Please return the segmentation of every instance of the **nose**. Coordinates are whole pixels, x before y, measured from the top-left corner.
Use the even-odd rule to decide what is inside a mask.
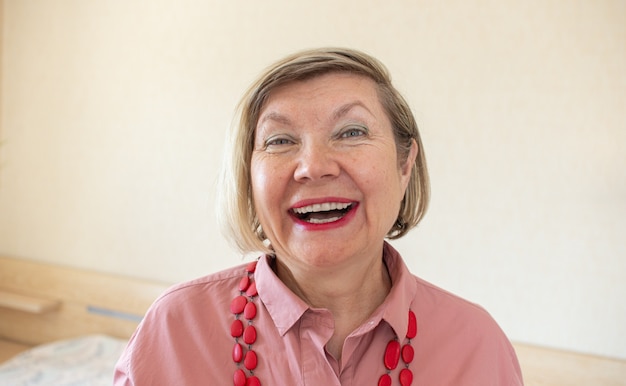
[[[297,165],[294,174],[294,179],[301,182],[321,180],[338,176],[340,172],[340,166],[337,158],[337,154],[333,151],[332,147],[326,144],[315,142],[307,144],[300,149],[298,156]]]

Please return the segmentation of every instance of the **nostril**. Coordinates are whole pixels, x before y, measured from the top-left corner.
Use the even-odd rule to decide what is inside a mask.
[[[314,180],[337,176],[340,172],[340,167],[338,162],[332,152],[325,150],[319,150],[315,151],[308,151],[300,157],[294,176],[296,180],[303,180],[301,179]]]

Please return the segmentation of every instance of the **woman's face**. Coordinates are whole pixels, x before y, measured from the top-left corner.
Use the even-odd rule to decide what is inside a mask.
[[[415,142],[407,160],[399,165],[391,124],[379,100],[375,83],[367,77],[344,73],[330,73],[307,80],[289,83],[272,91],[260,114],[256,127],[254,148],[251,161],[252,194],[256,211],[263,229],[278,257],[285,263],[314,265],[320,267],[348,263],[353,259],[380,258],[384,238],[396,219],[417,151]]]

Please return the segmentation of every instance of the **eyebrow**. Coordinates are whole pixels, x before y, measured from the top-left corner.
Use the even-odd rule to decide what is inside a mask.
[[[351,102],[343,105],[338,108],[334,111],[332,115],[334,120],[336,120],[344,116],[355,107],[361,107],[366,110],[369,114],[374,115],[361,101],[357,100],[358,101]]]
[[[267,121],[275,121],[275,122],[283,124],[288,125],[291,123],[290,119],[286,116],[277,112],[273,111],[263,115],[261,119],[259,120],[258,125],[260,125],[266,122]]]
[[[366,110],[369,114],[374,115],[361,101],[357,100],[357,101],[347,103],[334,110],[332,114],[333,121],[341,118],[354,108],[356,107],[360,107]],[[287,125],[291,124],[291,120],[286,116],[276,111],[273,111],[263,115],[259,121],[259,125],[264,123],[267,121],[272,121],[283,124]]]

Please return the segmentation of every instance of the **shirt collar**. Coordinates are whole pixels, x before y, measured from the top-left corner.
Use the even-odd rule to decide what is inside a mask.
[[[408,327],[408,313],[416,295],[417,288],[412,276],[397,250],[394,249],[389,243],[385,242],[383,250],[383,257],[392,281],[392,287],[384,302],[373,315],[378,315],[390,325],[398,337],[402,340],[406,335]]]
[[[398,252],[388,243],[384,241],[383,252],[383,258],[387,267],[392,283],[392,287],[384,302],[372,315],[369,319],[377,324],[382,320],[388,323],[401,340],[406,334],[408,325],[408,312],[416,292],[416,287],[411,275]],[[255,273],[255,279],[259,296],[269,313],[281,335],[285,334],[302,316],[310,308],[307,304],[290,290],[276,275],[271,267],[272,256],[265,255],[260,258]]]
[[[255,273],[255,280],[259,296],[269,313],[281,335],[283,335],[299,320],[309,307],[305,302],[291,291],[277,276],[271,267],[272,257],[268,255],[264,255],[259,259]]]

